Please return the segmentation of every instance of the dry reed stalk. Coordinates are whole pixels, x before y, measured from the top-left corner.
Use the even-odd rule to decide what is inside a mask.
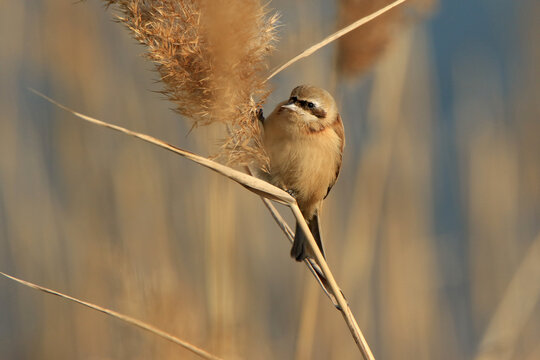
[[[34,93],[62,109],[81,119],[97,125],[115,130],[140,139],[147,142],[158,146],[182,156],[233,180],[252,192],[285,205],[295,202],[294,198],[284,191],[264,181],[216,162],[202,156],[180,149],[154,137],[144,134],[132,131],[122,127],[101,121],[77,112],[59,103],[36,90],[30,89]]]
[[[327,297],[331,300],[335,307],[339,306],[335,297],[332,292],[326,279],[320,268],[314,260],[310,258],[307,258],[303,260],[308,269],[312,274],[315,278],[323,291]],[[294,233],[287,223],[282,217],[278,211],[268,199],[262,196],[261,197],[262,201],[270,212],[273,218],[291,244],[294,242]]]
[[[10,279],[28,287],[53,295],[58,296],[65,299],[98,311],[140,328],[181,346],[199,356],[206,359],[213,360],[221,360],[221,358],[211,354],[206,351],[195,346],[164,331],[151,325],[134,318],[100,306],[70,296],[48,288],[41,286],[32,283],[1,272],[0,274]]]
[[[240,184],[250,191],[256,194],[288,206],[291,210],[296,220],[307,235],[308,242],[312,249],[316,263],[320,269],[325,284],[323,287],[328,288],[335,299],[336,307],[341,313],[364,359],[369,360],[375,359],[340,288],[335,280],[331,271],[318,247],[294,198],[284,191],[264,181],[221,164],[206,158],[181,149],[148,135],[132,131],[122,127],[104,122],[77,112],[55,101],[35,90],[31,89],[34,93],[79,118],[94,124],[121,132],[128,135],[135,137],[173,152],[212,170]]]
[[[324,39],[308,48],[273,71],[266,79],[269,80],[282,71],[296,62],[311,55],[325,46],[358,28],[377,18],[397,6],[405,2],[407,0],[398,0],[356,21],[334,33],[328,36]]]
[[[338,43],[337,56],[337,67],[342,79],[350,78],[361,73],[374,64],[376,60],[385,50],[392,37],[392,33],[405,22],[403,11],[394,11],[376,19],[360,29],[341,38]],[[376,0],[372,1],[354,0],[341,0],[339,5],[338,18],[338,23],[343,26],[376,10],[390,3],[390,0]],[[414,0],[409,2],[416,12],[427,13],[432,6],[433,0]]]
[[[390,34],[393,27],[399,19],[401,13],[397,12],[392,12],[382,17],[380,17],[358,30],[341,38],[338,43],[337,68],[342,77],[345,78],[355,75],[369,67],[379,57],[386,47],[390,38]],[[341,0],[339,6],[339,24],[344,25],[364,16],[388,4],[389,0],[362,1],[360,0]]]
[[[268,160],[261,143],[260,131],[256,117],[256,110],[261,107],[269,92],[264,76],[267,56],[273,49],[277,16],[268,14],[268,10],[260,4],[259,0],[216,1],[210,0],[197,1],[193,0],[104,0],[109,5],[116,5],[120,13],[116,18],[127,27],[138,42],[146,46],[146,56],[154,63],[164,85],[163,95],[176,104],[176,111],[193,121],[193,127],[215,123],[225,123],[231,130],[227,139],[223,140],[221,154],[228,163],[247,164],[254,161],[262,167],[266,166]]]

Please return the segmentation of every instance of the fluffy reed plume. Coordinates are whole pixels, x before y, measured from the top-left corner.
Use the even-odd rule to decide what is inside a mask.
[[[261,106],[269,92],[265,81],[266,57],[273,49],[277,16],[269,14],[258,0],[106,0],[107,5],[116,5],[120,12],[117,18],[129,28],[136,40],[147,47],[146,56],[154,62],[164,85],[163,94],[176,104],[176,111],[193,121],[193,127],[219,122],[226,124],[229,136],[223,141],[221,153],[228,163],[244,164],[256,161],[262,166],[266,164],[267,158],[261,145],[260,131],[255,115],[257,108]]]
[[[392,32],[404,21],[403,11],[390,11],[340,39],[338,45],[338,70],[343,77],[356,75],[364,71],[371,66],[382,53],[391,39]],[[339,8],[339,27],[347,25],[354,21],[390,4],[394,0],[375,0],[371,1],[357,0],[341,0]],[[420,13],[429,12],[433,4],[434,0],[416,0],[408,3],[408,8],[410,11],[412,5],[415,11]]]

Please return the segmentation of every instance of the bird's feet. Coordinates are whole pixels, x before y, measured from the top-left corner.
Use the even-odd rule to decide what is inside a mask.
[[[263,123],[264,123],[265,117],[264,119],[263,110],[262,108],[258,108],[256,111],[256,116],[259,121]]]
[[[294,198],[296,199],[297,195],[298,195],[297,191],[296,191],[292,189],[285,189],[286,192]]]

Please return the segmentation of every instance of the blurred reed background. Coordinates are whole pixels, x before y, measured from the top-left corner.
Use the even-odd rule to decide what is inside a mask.
[[[342,110],[348,140],[341,177],[326,202],[323,220],[329,262],[377,359],[540,359],[540,351],[540,85],[540,4],[536,1],[441,0],[437,3],[423,0],[399,9],[289,68],[271,81],[275,90],[265,105],[266,114],[298,84],[309,82],[333,91]],[[150,90],[161,90],[151,64],[139,56],[142,50],[100,1],[14,0],[0,2],[0,270],[144,320],[227,359],[354,359],[359,354],[341,317],[330,305],[305,268],[289,259],[289,245],[259,199],[230,181],[174,155],[131,138],[86,124],[27,91],[30,86],[85,114],[143,132],[198,153],[211,154],[215,148],[215,127],[197,129],[188,135],[190,124],[170,110],[172,105]],[[176,346],[96,312],[0,279],[0,359],[191,359],[197,357]],[[336,29],[385,5],[388,1],[345,1],[339,3],[275,0],[269,5],[281,12],[280,42],[270,64],[276,66]]]

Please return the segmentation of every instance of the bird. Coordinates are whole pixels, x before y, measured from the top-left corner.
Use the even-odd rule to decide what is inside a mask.
[[[268,180],[272,184],[285,190],[295,198],[323,256],[325,256],[321,235],[320,222],[319,218],[323,202],[336,182],[341,168],[343,152],[345,144],[345,134],[342,120],[335,101],[331,94],[324,89],[310,85],[300,85],[293,89],[288,99],[278,104],[271,114],[266,119],[261,113],[259,118],[263,125],[263,146],[269,158]],[[290,255],[299,262],[314,255],[307,243],[307,238],[297,221],[294,240]]]

